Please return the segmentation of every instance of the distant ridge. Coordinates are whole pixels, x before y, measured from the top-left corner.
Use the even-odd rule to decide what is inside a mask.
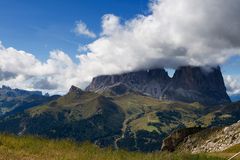
[[[0,117],[2,116],[6,116],[12,114],[13,114],[24,111],[26,109],[54,100],[58,98],[60,97],[58,95],[52,96],[47,95],[49,94],[43,95],[41,91],[30,91],[18,89],[13,89],[7,86],[3,85],[1,89],[0,87]]]

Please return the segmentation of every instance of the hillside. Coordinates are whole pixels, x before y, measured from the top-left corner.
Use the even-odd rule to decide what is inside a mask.
[[[217,127],[203,128],[199,127],[187,128],[180,129],[171,133],[168,137],[164,139],[163,144],[161,151],[180,152],[189,152],[194,154],[199,153],[208,153],[212,155],[217,155],[219,154],[223,156],[227,156],[231,153],[236,153],[240,152],[240,121],[238,122],[228,126],[222,127]]]
[[[222,105],[216,106],[212,108],[208,108],[208,113],[204,115],[199,119],[197,120],[201,125],[206,126],[219,126],[230,125],[240,120],[240,102],[236,102],[226,105]]]
[[[209,108],[198,103],[188,103],[169,101],[161,101],[157,99],[146,96],[130,90],[123,94],[115,96],[83,91],[76,87],[72,86],[68,94],[46,104],[31,108],[24,112],[6,117],[0,120],[0,131],[20,135],[40,135],[44,137],[57,139],[62,138],[69,138],[80,142],[85,141],[90,141],[102,147],[113,147],[117,149],[124,149],[132,151],[138,151],[151,152],[161,149],[163,139],[167,137],[169,134],[178,129],[199,126],[223,125],[235,122],[239,120],[239,114],[240,106],[238,103],[230,105],[224,105]],[[223,117],[222,121],[218,120]],[[227,108],[227,112],[223,110]],[[213,115],[217,115],[215,118]]]
[[[122,123],[124,119],[124,115],[119,107],[105,97],[95,93],[88,92],[84,92],[76,87],[72,86],[68,94],[56,100],[52,101],[47,104],[29,109],[22,113],[6,117],[0,121],[0,130],[3,132],[11,133],[19,135],[24,135],[28,134],[35,135],[40,135],[44,137],[53,138],[57,139],[60,138],[67,138],[72,139],[78,141],[91,141],[97,143],[96,141],[99,141],[100,145],[107,146],[113,141],[107,139],[112,139],[116,134],[121,133]]]
[[[229,150],[219,153],[215,155],[201,154],[177,153],[162,153],[158,152],[152,153],[129,152],[121,150],[101,149],[94,145],[89,143],[78,144],[67,140],[61,140],[57,141],[40,138],[29,136],[25,136],[19,137],[7,135],[0,135],[0,160],[27,160],[31,159],[38,160],[58,160],[62,159],[67,160],[120,160],[157,160],[161,159],[170,160],[223,160],[233,155],[239,149],[239,146],[236,146]]]
[[[200,118],[205,107],[197,103],[189,104],[177,102],[162,101],[149,97],[133,93],[125,94],[121,96],[111,97],[107,97],[91,92],[85,92],[76,87],[72,87],[67,95],[64,96],[45,105],[35,107],[25,111],[24,113],[6,117],[0,121],[0,131],[10,133],[21,135],[32,134],[52,138],[70,138],[79,141],[89,140],[100,146],[111,146],[117,148],[122,148],[130,150],[151,151],[160,150],[162,140],[172,131],[179,128],[191,127],[197,125],[193,120]],[[45,123],[46,121],[52,123]]]
[[[126,116],[123,126],[122,130],[122,134],[116,141],[118,147],[123,148],[130,150],[152,151],[156,150],[160,150],[162,141],[166,136],[174,130],[179,128],[192,127],[199,124],[194,120],[199,118],[203,113],[205,107],[197,103],[189,104],[178,102],[164,101],[160,101],[156,99],[150,97],[144,96],[137,94],[130,93],[125,95],[113,98],[114,102],[120,106],[123,110]]]

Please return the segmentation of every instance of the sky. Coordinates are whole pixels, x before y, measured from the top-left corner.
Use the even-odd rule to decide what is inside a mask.
[[[49,55],[49,51],[56,49],[60,49],[68,53],[73,59],[76,56],[78,47],[93,41],[93,39],[85,36],[77,36],[73,33],[76,22],[83,21],[94,33],[101,33],[101,19],[103,15],[110,13],[120,16],[123,20],[132,18],[137,14],[143,14],[148,12],[148,0],[142,0],[133,1],[125,0],[101,0],[101,4],[96,0],[43,0],[39,1],[33,0],[0,0],[0,34],[2,43],[6,46],[10,47],[10,46],[33,54],[41,60],[46,60]]]
[[[226,86],[229,94],[234,95],[240,95],[240,17],[240,0],[205,0],[201,1],[187,0],[138,0],[134,1],[124,0],[78,0],[43,0],[39,1],[31,0],[0,0],[0,85],[7,85],[11,87],[32,90],[40,90],[54,94],[61,94],[66,93],[72,84],[84,89],[94,76],[105,74],[116,74],[135,70],[162,67],[174,69],[184,65],[212,66],[221,65]]]

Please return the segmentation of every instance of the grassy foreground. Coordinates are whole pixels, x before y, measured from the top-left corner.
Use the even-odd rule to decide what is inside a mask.
[[[143,153],[122,151],[122,150],[115,151],[111,149],[101,149],[94,145],[89,143],[79,144],[66,140],[58,140],[58,141],[28,136],[29,137],[21,137],[6,135],[0,135],[0,160],[61,160],[162,160],[160,159],[167,160],[221,160],[225,158],[212,157],[208,155],[202,154],[194,155],[182,153]]]

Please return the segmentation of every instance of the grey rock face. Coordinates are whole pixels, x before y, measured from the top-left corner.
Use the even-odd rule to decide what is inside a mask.
[[[77,87],[72,85],[70,89],[69,88],[69,93],[71,93],[82,94],[84,92],[79,88]]]
[[[155,98],[160,98],[161,95],[163,90],[169,82],[170,78],[167,73],[164,69],[152,69],[154,70],[145,71],[141,71],[126,73],[118,75],[109,75],[101,76],[93,78],[92,82],[86,89],[87,91],[102,92],[105,90],[110,88],[115,85],[120,83],[123,84],[133,90],[140,92],[144,94],[149,95]]]
[[[230,98],[229,97],[226,92],[226,88],[224,82],[220,68],[220,67],[211,67],[209,71],[203,69],[205,68],[187,66],[185,67],[181,67],[177,69],[173,77],[162,97],[163,99],[168,100],[173,100],[187,102],[198,102],[202,104],[208,105],[212,105],[223,104],[231,102]]]
[[[173,77],[174,78],[170,78],[167,73],[164,69],[155,69],[147,71],[140,71],[127,73],[116,75],[107,75],[103,76],[95,77],[90,85],[85,89],[88,91],[100,92],[101,93],[115,85],[120,83],[123,84],[131,89],[149,96],[162,100],[169,100],[187,102],[197,102],[201,103],[205,105],[214,105],[223,104],[231,102],[229,97],[226,92],[226,88],[224,82],[220,68],[221,67],[214,67],[206,69],[199,67],[185,66],[177,69]]]

